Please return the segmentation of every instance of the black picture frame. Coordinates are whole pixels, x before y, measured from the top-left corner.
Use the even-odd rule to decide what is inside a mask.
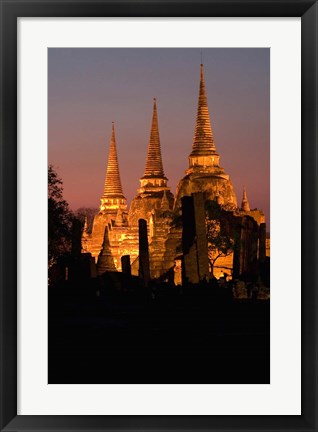
[[[317,86],[318,6],[315,0],[216,0],[133,1],[45,0],[40,1],[20,0],[0,0],[1,10],[1,191],[0,199],[1,211],[1,255],[0,264],[1,286],[1,410],[0,431],[69,431],[153,430],[160,431],[176,430],[255,431],[317,431],[317,377],[317,309],[317,187]],[[301,17],[302,26],[301,31],[302,116],[301,150],[302,162],[302,261],[302,385],[301,389],[302,411],[300,416],[122,416],[17,416],[17,201],[17,17],[95,17],[99,16],[112,17],[200,17]]]

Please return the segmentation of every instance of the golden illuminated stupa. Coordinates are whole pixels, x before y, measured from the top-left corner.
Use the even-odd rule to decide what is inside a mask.
[[[163,261],[165,250],[165,243],[169,232],[172,215],[172,210],[174,198],[167,184],[167,178],[164,172],[161,153],[156,99],[154,99],[151,127],[144,174],[140,179],[140,187],[131,203],[128,217],[129,225],[131,232],[138,227],[138,219],[144,219],[147,223],[149,238],[150,270],[150,274],[152,278],[160,276],[167,271],[169,263]],[[135,244],[131,241],[132,250],[136,250],[138,243]],[[131,267],[136,272],[137,260]]]
[[[99,211],[94,218],[91,233],[85,224],[82,240],[82,251],[91,253],[98,263],[98,272],[121,270],[121,257],[129,255],[132,274],[139,275],[139,234],[138,227],[140,218],[146,220],[149,246],[149,262],[150,278],[168,278],[174,273],[174,280],[181,280],[181,268],[179,264],[182,251],[182,227],[176,223],[181,212],[181,198],[197,192],[203,192],[204,200],[215,200],[226,209],[231,211],[244,222],[247,216],[253,218],[262,229],[264,240],[265,219],[263,213],[257,209],[251,210],[247,198],[247,194],[244,186],[242,205],[238,208],[234,189],[229,176],[220,165],[220,157],[216,149],[209,114],[204,77],[204,69],[201,63],[199,94],[195,130],[191,152],[189,156],[189,167],[177,187],[175,200],[168,186],[163,166],[158,123],[157,102],[154,98],[151,126],[144,173],[140,180],[140,185],[128,211],[126,198],[123,193],[120,177],[115,135],[114,122],[112,128],[104,188]],[[230,272],[233,267],[233,254],[218,260],[218,269],[214,266],[215,274],[220,276],[223,271]]]
[[[162,161],[160,141],[157,110],[156,102],[156,98],[154,98],[152,122],[149,141],[147,154],[146,165],[144,175],[141,180],[141,186],[146,186],[150,183],[154,186],[160,185],[161,186],[166,185],[166,181],[167,179],[164,174],[163,166]],[[156,177],[160,182],[153,181]],[[150,179],[150,182],[146,181]]]
[[[186,175],[179,183],[177,187],[175,202],[175,209],[179,209],[181,205],[181,198],[184,196],[191,196],[192,193],[204,191],[206,199],[217,200],[220,204],[229,205],[234,208],[238,206],[233,186],[229,176],[219,164],[220,157],[216,150],[209,114],[205,84],[203,63],[200,68],[200,80],[198,104],[195,129],[192,150],[189,156],[189,167],[186,171]]]
[[[241,206],[241,210],[247,212],[251,211],[250,210],[250,208],[248,200],[245,185],[243,188],[243,194]]]
[[[145,168],[144,174],[140,179],[140,187],[137,191],[137,194],[132,201],[129,211],[129,225],[138,225],[138,219],[144,218],[149,224],[153,210],[160,210],[162,205],[164,205],[166,210],[172,209],[173,203],[173,195],[167,185],[167,178],[164,173],[161,152],[157,110],[156,99],[154,99],[152,121]]]
[[[100,210],[103,214],[112,215],[117,215],[118,210],[123,211],[127,211],[127,202],[124,196],[121,183],[120,177],[118,160],[116,144],[114,122],[112,122],[112,131],[109,152],[108,160],[105,179],[103,196],[101,198]]]
[[[104,242],[105,227],[109,228],[108,234],[110,242],[113,236],[112,228],[116,228],[116,231],[122,231],[123,227],[127,226],[127,202],[123,192],[120,177],[116,143],[114,122],[113,121],[109,150],[103,194],[100,200],[100,209],[94,218],[91,233],[84,228],[82,239],[82,246],[85,245],[84,252],[90,252],[96,260],[100,253]],[[119,247],[113,241],[112,248],[112,253]],[[119,261],[115,257],[115,264],[117,265]]]
[[[106,226],[104,230],[104,237],[102,247],[98,257],[97,264],[97,274],[100,275],[107,271],[117,271],[116,267],[115,267],[113,255],[111,250],[108,231],[109,231],[108,227]]]

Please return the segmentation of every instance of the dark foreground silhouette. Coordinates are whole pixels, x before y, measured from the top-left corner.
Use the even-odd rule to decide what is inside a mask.
[[[104,384],[108,383],[117,384],[204,384],[219,383],[256,384],[270,382],[270,316],[269,301],[233,300],[230,293],[225,290],[206,285],[178,288],[164,284],[154,287],[119,291],[110,284],[106,284],[102,287],[93,284],[84,288],[65,285],[49,288],[48,382],[59,384]]]

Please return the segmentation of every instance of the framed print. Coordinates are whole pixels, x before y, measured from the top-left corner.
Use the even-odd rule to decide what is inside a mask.
[[[315,264],[317,240],[316,224],[317,48],[317,2],[278,2],[256,1],[248,2],[53,2],[1,1],[2,34],[1,253],[1,430],[46,430],[179,429],[316,430],[317,380],[316,277]]]

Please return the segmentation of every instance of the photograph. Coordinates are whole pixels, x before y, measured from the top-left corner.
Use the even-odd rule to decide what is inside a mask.
[[[317,432],[317,222],[317,48],[318,0],[274,2],[267,0],[225,2],[218,0],[165,2],[159,1],[61,0],[22,1],[1,0],[1,116],[0,261],[1,290],[0,432],[21,431],[202,431]]]
[[[270,384],[270,48],[55,48],[48,49],[48,384]]]

